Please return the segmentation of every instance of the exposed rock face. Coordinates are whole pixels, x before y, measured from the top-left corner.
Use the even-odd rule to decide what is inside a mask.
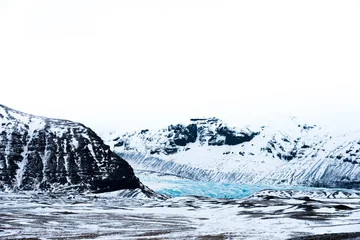
[[[52,119],[30,115],[0,105],[0,189],[11,189],[25,190],[69,188],[86,189],[100,192],[124,189],[134,189],[140,187],[140,182],[135,176],[131,167],[125,160],[113,153],[107,145],[90,129],[81,124],[65,120]]]
[[[127,133],[122,136],[117,137],[108,142],[115,147],[122,148],[128,150],[141,151],[143,147],[153,155],[163,154],[167,155],[171,155],[188,150],[188,145],[194,143],[199,140],[202,146],[204,145],[211,146],[237,145],[242,143],[251,141],[260,132],[252,131],[248,129],[239,130],[225,125],[218,118],[212,118],[208,119],[191,119],[192,123],[188,125],[179,124],[167,126],[167,129],[163,129],[157,132],[149,131],[148,129],[143,130],[138,133],[129,134]],[[134,146],[132,142],[141,142],[145,145],[138,145]]]
[[[216,144],[219,145],[237,145],[242,143],[251,141],[255,136],[259,134],[259,132],[237,132],[233,129],[228,128],[230,127],[225,126],[221,126],[217,128],[216,131],[220,136],[224,136],[225,138],[223,144]],[[209,145],[211,145],[210,142]]]

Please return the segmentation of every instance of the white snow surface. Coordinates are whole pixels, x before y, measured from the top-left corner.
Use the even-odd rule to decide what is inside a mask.
[[[305,236],[328,233],[358,232],[360,228],[360,192],[342,193],[328,190],[328,192],[264,191],[241,200],[217,199],[194,197],[182,197],[174,198],[163,201],[154,199],[121,197],[122,191],[104,194],[61,195],[29,193],[8,194],[0,193],[1,207],[0,239],[15,239],[33,238],[48,239],[178,239],[287,239],[293,237]]]
[[[177,152],[168,155],[163,149],[171,147],[174,131],[169,128],[149,130],[130,133],[121,133],[115,131],[101,135],[105,142],[116,152],[125,159],[137,170],[147,170],[172,174],[197,180],[232,182],[258,184],[279,184],[336,187],[347,187],[347,183],[360,183],[360,131],[342,132],[336,129],[328,129],[312,124],[306,123],[295,117],[280,119],[263,126],[229,127],[239,134],[248,132],[259,133],[252,140],[236,145],[211,146],[207,143],[213,135],[219,140],[224,137],[216,133],[216,128],[228,125],[220,120],[215,121],[199,120],[188,122],[198,125],[198,135],[195,143],[188,143],[184,146],[176,146]]]

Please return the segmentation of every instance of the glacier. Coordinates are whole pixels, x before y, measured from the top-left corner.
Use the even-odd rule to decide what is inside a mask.
[[[263,189],[267,189],[269,187],[261,186],[230,183],[197,181],[189,179],[179,178],[175,176],[165,175],[160,175],[156,173],[152,173],[139,171],[136,171],[135,173],[143,183],[158,193],[166,195],[172,197],[195,196],[199,196],[215,198],[242,198],[250,195]]]
[[[104,133],[101,136],[114,152],[128,161],[135,170],[146,170],[165,174],[169,174],[198,181],[220,182],[246,184],[277,185],[342,188],[360,188],[360,131],[342,132],[336,129],[330,129],[313,124],[306,123],[297,118],[293,117],[270,122],[266,125],[233,127],[216,118],[205,118],[191,119],[189,123],[172,125],[162,129],[146,129],[129,133],[123,133],[115,131]]]
[[[357,192],[356,190],[336,188],[329,189],[327,188],[319,188],[302,186],[280,185],[265,185],[245,184],[221,182],[197,181],[189,179],[181,178],[171,175],[167,175],[145,171],[135,171],[141,182],[158,193],[161,194],[172,197],[179,197],[194,196],[227,199],[241,199],[258,193],[264,191],[290,191],[303,193],[306,192],[321,192],[325,193],[334,192],[349,192],[347,193]]]

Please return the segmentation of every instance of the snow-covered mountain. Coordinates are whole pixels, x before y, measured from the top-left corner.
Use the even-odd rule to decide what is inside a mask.
[[[134,173],[130,165],[120,157],[112,152],[108,146],[104,144],[103,140],[90,129],[81,124],[65,120],[53,119],[26,114],[0,105],[0,190],[30,190],[69,189],[88,190],[102,192],[123,189],[129,189],[144,188]]]
[[[166,128],[157,130],[143,130],[138,132],[128,133],[111,132],[111,133],[101,135],[105,142],[120,156],[127,160],[135,169],[146,170],[175,175],[196,180],[232,182],[256,184],[271,184],[300,185],[324,187],[337,187],[360,188],[360,132],[356,131],[340,134],[335,129],[326,129],[319,126],[301,123],[298,119],[293,117],[281,121],[273,122],[263,126],[235,128],[228,125],[219,119],[215,118],[191,119],[189,124],[170,125]]]

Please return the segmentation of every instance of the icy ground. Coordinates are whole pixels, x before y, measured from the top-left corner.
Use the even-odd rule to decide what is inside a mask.
[[[281,190],[313,191],[327,191],[327,188],[317,188],[300,186],[278,185],[266,185],[244,184],[221,182],[214,182],[196,181],[167,174],[158,173],[144,170],[135,170],[136,176],[138,176],[141,182],[150,188],[161,194],[163,194],[172,197],[195,196],[199,196],[215,198],[224,198],[237,199],[246,197],[254,194],[264,189]],[[331,190],[346,191],[351,191],[344,189],[333,189]]]
[[[233,183],[209,182],[196,181],[189,179],[182,178],[171,175],[158,173],[147,171],[135,170],[135,174],[140,180],[144,184],[158,193],[173,197],[179,197],[192,195],[216,198],[242,198],[250,195],[262,189],[267,188],[262,186],[241,184]]]
[[[253,239],[283,239],[329,233],[354,232],[360,232],[360,193],[355,191],[319,190],[314,191],[284,190],[264,190],[243,199],[220,199],[190,196],[173,198],[166,200],[123,198],[119,196],[121,192],[101,194],[64,195],[58,194],[21,193],[0,193],[0,239],[8,240],[17,239],[37,240],[44,239],[95,239],[99,240],[118,239]]]

